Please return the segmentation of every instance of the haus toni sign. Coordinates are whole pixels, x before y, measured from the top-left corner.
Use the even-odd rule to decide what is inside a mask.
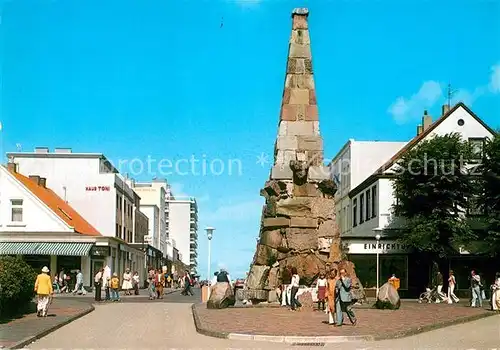
[[[106,192],[110,191],[110,186],[86,186],[86,191],[91,192]]]
[[[407,246],[391,240],[384,240],[379,242],[378,244],[376,240],[350,240],[345,242],[344,246],[349,254],[376,254],[377,252],[381,254],[393,254],[408,253],[409,249]]]

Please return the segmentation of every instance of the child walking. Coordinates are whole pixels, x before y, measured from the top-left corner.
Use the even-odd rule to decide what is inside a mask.
[[[320,273],[319,280],[318,278],[317,285],[318,305],[318,310],[320,311],[324,311],[325,309],[325,302],[326,292],[327,280],[324,273]]]
[[[120,281],[116,272],[115,273],[114,272],[110,281],[111,293],[111,300],[114,301],[120,301],[119,291]]]

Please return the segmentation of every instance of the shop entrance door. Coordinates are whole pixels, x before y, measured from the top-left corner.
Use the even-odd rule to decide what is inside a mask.
[[[89,285],[93,286],[94,284],[94,278],[98,270],[102,269],[104,266],[104,260],[92,260],[92,264],[91,279],[91,284]]]

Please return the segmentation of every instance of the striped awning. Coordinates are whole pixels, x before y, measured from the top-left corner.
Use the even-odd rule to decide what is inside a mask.
[[[84,256],[88,255],[94,243],[45,242],[0,242],[0,255],[44,255],[67,256]]]

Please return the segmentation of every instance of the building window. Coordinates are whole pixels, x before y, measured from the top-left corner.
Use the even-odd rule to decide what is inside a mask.
[[[471,146],[473,155],[473,159],[481,159],[483,156],[483,152],[484,148],[485,140],[484,138],[469,138],[469,142]]]
[[[127,235],[127,231],[125,225],[123,228],[123,235],[122,239],[125,240],[126,240]]]
[[[363,192],[360,196],[360,213],[359,211],[360,221],[359,219],[360,224],[364,222],[364,194]]]
[[[115,235],[117,237],[119,237],[120,233],[120,231],[119,224],[116,224]]]
[[[11,221],[14,222],[23,222],[23,200],[21,199],[12,199],[11,202]]]
[[[366,220],[368,221],[371,217],[370,213],[371,205],[372,205],[371,202],[370,190],[369,188],[366,192],[366,200],[365,211]]]
[[[375,218],[377,215],[377,208],[376,204],[377,192],[377,185],[373,186],[371,190],[372,194],[371,193],[372,207],[372,218]]]
[[[353,206],[352,210],[353,216],[353,227],[356,227],[357,225],[357,198],[353,199]]]

